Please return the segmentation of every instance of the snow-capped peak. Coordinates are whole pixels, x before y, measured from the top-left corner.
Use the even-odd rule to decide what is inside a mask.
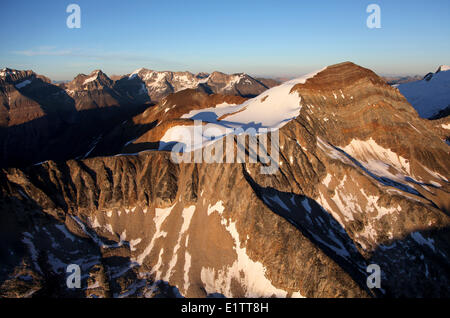
[[[4,69],[0,70],[0,77],[7,77],[9,75],[13,75],[17,73],[17,72],[18,71],[7,68],[2,68]]]
[[[450,70],[450,66],[448,65],[441,65],[436,72],[437,73],[443,71],[448,71]]]
[[[239,105],[232,105],[224,104],[213,107],[200,110],[196,110],[182,116],[181,118],[189,118],[204,119],[208,121],[205,131],[209,131],[196,139],[197,143],[185,139],[187,135],[183,133],[183,129],[189,129],[194,130],[193,126],[186,127],[182,126],[176,126],[171,128],[166,132],[161,141],[166,142],[182,142],[186,143],[188,149],[192,150],[207,145],[211,139],[215,140],[224,136],[231,131],[226,128],[243,129],[253,128],[255,132],[268,131],[264,129],[278,129],[285,125],[300,114],[301,106],[301,96],[296,92],[291,92],[293,87],[297,84],[304,84],[306,80],[313,77],[326,68],[324,68],[267,90],[256,97],[248,100]],[[216,113],[216,120],[211,120],[211,113]],[[240,78],[240,74],[235,74],[236,78]]]
[[[98,78],[98,74],[99,74],[97,71],[94,75],[86,79],[83,83],[83,85],[85,85],[91,82],[96,80]]]
[[[100,74],[102,74],[104,73],[100,70],[94,70],[90,75],[90,77],[86,79],[83,83],[83,85],[85,85],[98,79],[99,79]]]
[[[130,74],[128,78],[131,79],[138,75],[140,72],[144,70],[144,68],[140,68],[136,70]]]

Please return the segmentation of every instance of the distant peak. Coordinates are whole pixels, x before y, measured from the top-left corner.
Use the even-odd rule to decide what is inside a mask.
[[[204,72],[199,72],[201,73],[197,73],[196,76],[198,78],[202,78],[200,79],[205,78],[206,78],[211,74]]]
[[[7,68],[3,68],[0,72],[3,73],[7,73],[5,74],[20,72],[19,70],[12,69],[5,67]]]
[[[78,76],[77,77],[77,78],[81,78],[83,81],[83,85],[96,81],[110,81],[109,77],[102,71],[103,70],[98,69],[91,72],[90,75],[86,75],[82,74]]]
[[[98,69],[93,71],[92,70],[91,75],[104,75],[104,72],[102,70]]]
[[[448,65],[441,65],[436,72],[437,73],[443,71],[448,71],[450,70],[450,66]]]
[[[214,71],[210,74],[213,75],[227,75],[225,73],[218,71]]]
[[[144,68],[141,68],[137,69],[128,75],[128,78],[131,79],[139,75],[139,73],[144,72],[142,71],[146,71],[148,70]]]
[[[6,67],[0,70],[0,77],[6,79],[11,79],[18,80],[32,76],[36,76],[36,75],[33,71],[29,70],[17,70]]]
[[[147,69],[144,68],[141,68],[137,69],[130,74],[130,76],[136,75],[145,70]]]

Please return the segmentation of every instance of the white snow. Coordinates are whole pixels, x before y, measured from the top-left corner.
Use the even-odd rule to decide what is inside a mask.
[[[450,66],[448,65],[441,65],[438,70],[439,71],[448,71],[450,70]]]
[[[223,89],[225,91],[235,88],[233,87],[240,82],[244,77],[244,74],[235,74],[237,75],[233,75],[230,80],[227,84]]]
[[[155,232],[150,243],[140,255],[136,258],[131,258],[133,259],[131,260],[136,262],[140,265],[142,265],[145,259],[151,252],[154,246],[156,239],[161,238],[159,237],[164,237],[168,234],[165,232],[161,231],[161,227],[165,220],[169,215],[174,206],[171,207],[163,209],[157,208],[155,210],[155,216],[153,219],[154,222],[156,227]],[[161,249],[162,253],[163,249]]]
[[[299,115],[301,107],[301,98],[296,91],[291,93],[291,89],[297,84],[305,83],[307,79],[313,77],[324,69],[317,71],[287,82],[266,91],[257,97],[250,99],[239,105],[221,105],[217,107],[200,110],[192,111],[182,116],[183,118],[199,119],[210,122],[203,127],[203,131],[194,131],[193,126],[175,126],[166,131],[166,132],[160,141],[167,142],[189,143],[193,147],[188,147],[188,151],[205,146],[211,138],[221,138],[228,134],[232,133],[234,129],[242,128],[244,131],[249,128],[253,128],[258,133],[262,127],[268,130],[280,128]],[[192,144],[191,136],[197,137],[201,142]],[[222,120],[217,120],[217,118],[226,114],[230,115]]]
[[[230,104],[226,103],[221,103],[214,107],[206,108],[198,110],[192,110],[188,113],[181,116],[180,118],[187,119],[199,119],[205,121],[211,122],[211,114],[214,113],[217,118],[226,114],[232,113],[238,111],[241,107],[241,105]],[[213,120],[213,122],[217,122],[217,120]]]
[[[424,118],[428,118],[450,105],[450,72],[448,66],[443,66],[440,72],[433,74],[432,78],[429,81],[423,80],[402,84],[398,86],[399,91],[405,96],[408,101],[417,111],[420,116]]]
[[[58,224],[54,226],[63,233],[67,239],[70,239],[73,243],[75,240],[75,236],[67,230],[66,226],[61,224]]]
[[[438,179],[443,180],[447,182],[448,182],[448,179],[442,175],[422,165],[422,166],[426,172],[427,172],[434,177]]]
[[[184,286],[183,286],[185,294],[188,290],[190,285],[189,275],[191,264],[191,256],[186,249],[185,253],[185,257],[184,272]]]
[[[9,75],[9,76],[14,75],[17,73],[15,70],[8,70],[5,68],[1,70],[0,73],[0,77],[5,77]]]
[[[186,152],[192,151],[197,149],[208,145],[213,142],[218,138],[222,137],[232,132],[232,130],[227,128],[220,125],[212,124],[208,124],[203,126],[193,126],[192,125],[186,126],[176,126],[172,127],[166,131],[164,135],[160,141],[168,143],[172,142],[183,143],[186,147],[182,150]],[[160,145],[160,150],[165,146]]]
[[[342,161],[344,163],[354,166],[353,162],[349,159],[342,153],[337,150],[333,147],[326,141],[321,138],[322,137],[317,137],[317,146],[326,154],[331,158],[333,159]]]
[[[434,251],[435,251],[434,240],[431,238],[425,239],[420,232],[413,232],[412,234],[411,232],[411,237],[418,243],[421,245],[426,245],[431,249]]]
[[[353,213],[357,212],[361,213],[362,211],[359,205],[359,201],[356,196],[355,196],[350,192],[346,190],[347,188],[345,185],[347,178],[346,174],[337,187],[336,187],[334,195],[331,199],[333,200],[336,205],[346,221],[351,220],[349,221],[354,221]]]
[[[136,70],[129,75],[128,79],[131,79],[139,75],[137,74],[142,71],[143,69],[144,71],[144,68],[140,68]]]
[[[415,127],[415,126],[410,123],[408,123],[412,128],[420,134],[422,133]]]
[[[86,79],[83,83],[83,85],[85,85],[96,80],[98,77],[98,73],[97,71],[94,75]]]
[[[322,183],[327,187],[328,187],[332,177],[328,172],[326,176],[323,180]]]
[[[30,80],[26,80],[20,83],[15,85],[17,89],[18,88],[20,89],[30,84],[31,82]]]
[[[400,212],[402,209],[400,205],[394,206],[392,205],[388,207],[384,207],[378,204],[379,197],[374,195],[370,195],[366,194],[364,190],[362,188],[361,191],[362,195],[364,195],[367,201],[366,207],[366,211],[372,212],[377,210],[378,214],[375,218],[377,220],[381,219],[383,216],[391,214],[396,212]]]
[[[42,271],[38,263],[38,256],[39,254],[33,242],[34,240],[33,236],[29,232],[25,232],[23,233],[24,237],[22,240],[23,243],[26,244],[29,250],[34,264],[40,273]]]
[[[210,75],[202,79],[198,79],[197,83],[199,84],[203,84],[208,82],[210,78]]]
[[[140,238],[132,240],[129,241],[129,243],[131,252],[132,251],[136,251],[136,246],[141,243],[142,239]]]
[[[253,261],[246,253],[246,247],[240,247],[242,246],[239,234],[236,228],[236,223],[228,219],[222,218],[221,222],[226,228],[231,235],[234,241],[234,248],[236,252],[237,259],[231,266],[218,270],[211,268],[203,267],[201,270],[201,280],[205,285],[205,289],[208,294],[216,293],[220,293],[227,297],[233,297],[231,285],[233,281],[240,283],[245,292],[245,297],[286,297],[288,292],[274,287],[265,275],[266,269],[262,263]],[[299,291],[296,296],[301,297]]]
[[[214,206],[208,205],[208,210],[207,212],[208,216],[212,213],[216,211],[221,215],[224,210],[223,202],[222,201],[218,201]]]
[[[348,145],[343,148],[344,151],[356,159],[362,162],[362,163],[365,168],[379,176],[386,176],[393,179],[399,179],[399,176],[390,172],[390,168],[394,168],[401,173],[410,175],[410,169],[409,160],[402,157],[394,152],[379,145],[372,138],[365,140],[353,139]]]
[[[178,258],[178,251],[181,246],[181,241],[184,234],[188,229],[194,213],[195,211],[195,206],[189,206],[189,207],[183,209],[182,215],[183,219],[183,223],[179,233],[177,242],[173,250],[172,258],[170,262],[169,263],[169,267],[163,280],[168,281],[173,273],[173,270],[177,262]]]
[[[144,83],[141,83],[141,87],[138,94],[147,94],[148,92],[146,87]]]

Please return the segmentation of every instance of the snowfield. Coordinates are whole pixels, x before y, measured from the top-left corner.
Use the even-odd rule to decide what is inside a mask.
[[[20,89],[30,84],[31,82],[30,80],[26,80],[20,83],[15,85],[16,87],[16,88]]]
[[[450,66],[440,66],[440,71],[434,74],[429,81],[424,80],[397,85],[399,90],[417,111],[420,117],[429,118],[436,114],[450,105]]]
[[[95,81],[98,77],[98,70],[94,75],[86,79],[83,83],[83,85],[86,85],[91,82]]]
[[[301,108],[301,97],[295,92],[290,92],[295,85],[305,83],[307,79],[311,78],[326,68],[313,72],[270,89],[266,91],[254,98],[250,99],[239,105],[220,104],[215,107],[192,111],[184,115],[180,118],[187,118],[209,122],[200,129],[195,129],[194,126],[176,126],[168,129],[161,139],[161,143],[160,149],[164,149],[165,143],[183,143],[187,146],[184,151],[191,151],[205,146],[211,142],[223,137],[237,129],[241,129],[245,131],[253,128],[256,134],[280,128],[299,115]]]

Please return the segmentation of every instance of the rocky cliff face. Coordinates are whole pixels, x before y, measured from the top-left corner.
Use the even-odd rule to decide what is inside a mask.
[[[95,70],[88,75],[80,74],[72,81],[61,86],[66,89],[64,90],[75,100],[75,106],[77,110],[84,110],[122,105],[130,105],[134,103],[144,103],[144,101],[137,101],[129,96],[121,94],[114,86],[114,82],[105,74],[100,70]]]
[[[63,117],[68,115],[66,114],[71,111],[68,97],[64,95],[61,89],[51,84],[49,79],[30,71],[21,71],[9,69],[4,69],[0,71],[0,123],[1,127],[5,127],[19,125],[41,117],[47,114],[58,114]]]
[[[104,141],[123,134],[137,139],[119,143],[118,155],[60,162],[49,161],[33,167],[2,169],[0,176],[1,245],[0,290],[3,296],[55,295],[59,296],[102,297],[199,297],[223,295],[227,297],[395,297],[446,296],[450,295],[449,228],[450,190],[449,151],[444,139],[449,123],[445,118],[438,122],[421,119],[397,89],[391,87],[371,71],[349,62],[328,67],[312,76],[263,93],[251,100],[230,96],[210,95],[194,90],[187,90],[164,98],[159,104],[115,129]],[[192,126],[196,115],[217,125],[256,123],[255,118],[269,121],[278,113],[288,109],[288,120],[279,125],[279,169],[273,174],[260,174],[261,163],[173,163],[170,152],[157,150],[162,137],[174,126]],[[82,289],[68,290],[65,285],[67,264],[78,264],[82,271]],[[381,269],[381,289],[369,289],[366,284],[368,264],[378,264]],[[245,116],[257,106],[260,112],[266,111],[266,104],[275,107],[269,119],[255,113],[253,119]],[[232,142],[234,149],[243,146],[251,154],[248,143],[241,145],[235,135]],[[207,117],[214,111],[222,116]],[[276,95],[281,104],[272,104]]]
[[[90,76],[84,75],[79,75],[70,83],[55,85],[47,78],[30,71],[21,71],[5,69],[0,72],[0,147],[2,151],[0,155],[0,166],[26,166],[50,159],[57,160],[67,160],[71,158],[83,157],[87,154],[102,135],[125,120],[137,114],[148,106],[121,95],[113,88],[113,81],[100,71],[94,71]]]

